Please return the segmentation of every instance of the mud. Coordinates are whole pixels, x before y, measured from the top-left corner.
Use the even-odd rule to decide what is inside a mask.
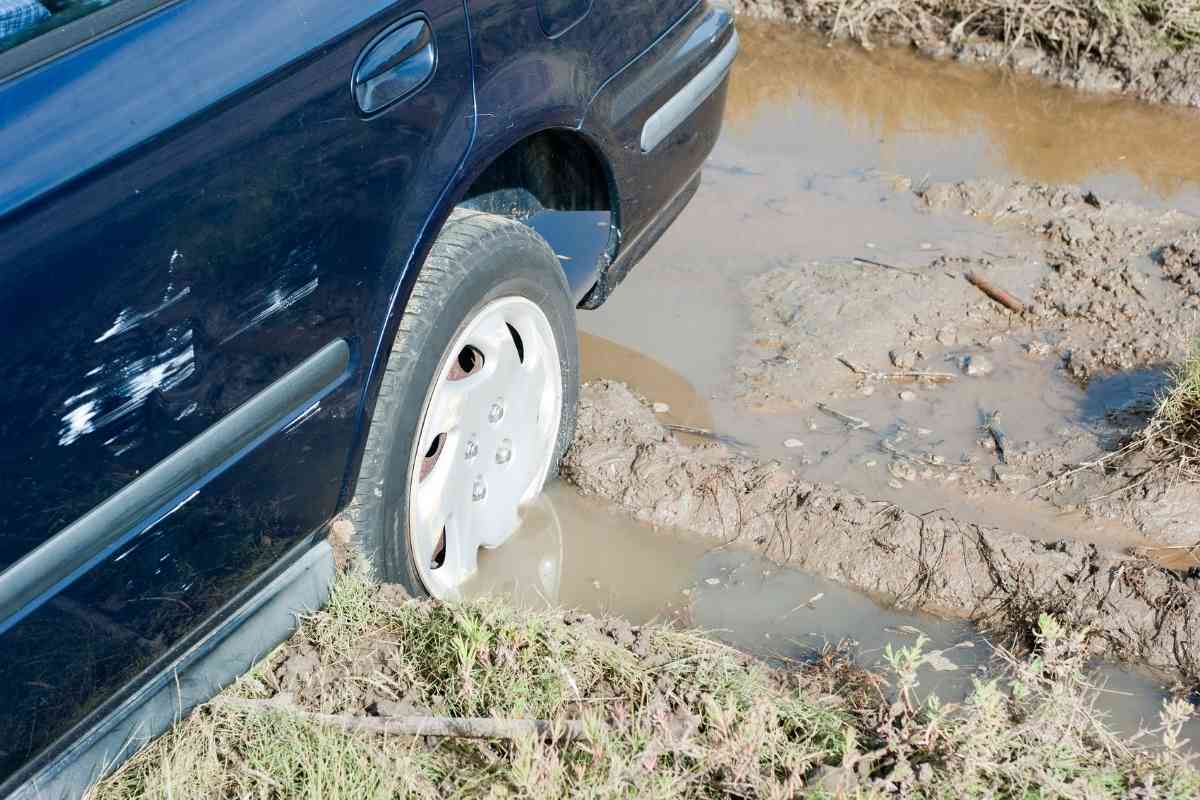
[[[846,4],[813,2],[809,0],[734,0],[734,8],[740,14],[774,21],[793,23],[838,39],[853,39],[868,47],[878,44],[907,47],[933,59],[1002,66],[1032,75],[1045,81],[1083,92],[1122,94],[1149,102],[1200,107],[1200,49],[1193,47],[1178,49],[1162,44],[1146,44],[1158,40],[1145,24],[1116,35],[1116,42],[1096,43],[1096,31],[1091,41],[1078,44],[1067,52],[1058,53],[1035,46],[1006,42],[988,32],[966,35],[944,9],[928,9],[919,3],[893,5],[878,10],[859,28],[845,21]]]
[[[1069,624],[1088,628],[1097,654],[1179,671],[1190,680],[1200,679],[1200,597],[1195,583],[1145,560],[1118,555],[1081,543],[1046,543],[1005,531],[960,522],[939,511],[916,516],[891,503],[873,501],[836,487],[805,482],[780,464],[745,457],[717,444],[694,448],[678,442],[659,424],[650,408],[621,384],[602,381],[587,385],[582,395],[576,439],[563,465],[563,476],[586,493],[606,498],[649,524],[682,528],[757,549],[772,560],[812,572],[882,598],[894,606],[968,618],[989,627],[1027,634],[1040,613],[1054,613]]]

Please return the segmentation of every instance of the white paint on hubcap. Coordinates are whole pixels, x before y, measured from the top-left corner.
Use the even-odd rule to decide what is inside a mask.
[[[432,595],[442,598],[457,598],[459,586],[476,571],[478,549],[500,547],[518,527],[520,508],[541,493],[555,450],[560,426],[563,389],[557,344],[546,315],[530,300],[514,296],[491,301],[467,320],[443,357],[427,400],[410,469],[409,490],[410,542],[422,582]],[[459,358],[464,352],[482,354],[482,366],[470,357]],[[518,351],[514,329],[523,347]]]

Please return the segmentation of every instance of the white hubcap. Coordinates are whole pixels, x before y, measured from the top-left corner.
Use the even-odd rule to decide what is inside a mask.
[[[557,345],[547,317],[532,301],[516,296],[494,300],[468,319],[445,355],[426,403],[409,480],[410,542],[424,587],[437,598],[457,598],[459,588],[476,570],[478,549],[500,547],[518,527],[520,508],[541,493],[555,452],[560,423],[563,390]]]

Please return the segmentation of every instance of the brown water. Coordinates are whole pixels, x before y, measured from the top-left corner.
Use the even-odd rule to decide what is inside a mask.
[[[974,470],[982,415],[999,410],[1007,436],[1016,443],[1057,441],[1065,423],[1088,424],[1129,399],[1135,389],[1115,387],[1086,394],[1046,361],[1027,358],[1028,333],[1016,330],[996,340],[929,344],[925,367],[954,369],[944,358],[985,353],[997,366],[990,378],[939,387],[879,387],[868,397],[833,353],[882,370],[902,322],[954,313],[979,297],[958,276],[927,268],[934,255],[992,255],[1005,286],[1018,294],[1031,292],[1043,271],[1035,244],[967,217],[921,214],[909,193],[893,189],[894,175],[932,181],[985,177],[1084,183],[1100,195],[1200,212],[1200,114],[1078,94],[989,70],[931,62],[901,51],[831,47],[791,29],[741,21],[743,52],[734,69],[726,131],[711,158],[702,188],[687,211],[602,310],[580,314],[585,377],[624,380],[662,409],[663,422],[727,434],[795,467],[807,478],[837,483],[877,498],[893,499],[916,511],[942,506],[960,518],[1046,538],[1078,537],[1118,548],[1141,543],[1128,529],[1088,524],[1048,507],[959,491],[951,471],[894,488],[882,442]],[[679,532],[653,531],[557,485],[528,516],[524,529],[502,549],[482,555],[472,593],[509,593],[528,603],[552,603],[615,613],[637,622],[658,618],[690,623],[761,655],[794,659],[827,641],[854,640],[865,662],[875,664],[885,643],[907,644],[914,629],[923,630],[954,668],[928,677],[930,684],[961,693],[988,658],[988,647],[967,625],[889,611],[845,588]],[[805,390],[766,413],[751,412],[739,397],[738,365],[746,359],[752,307],[742,292],[750,279],[776,267],[795,272],[816,311],[803,328],[808,356],[796,381]],[[1147,675],[1107,668],[1106,679],[1124,693],[1105,696],[1122,731],[1155,719],[1163,685]],[[871,429],[855,432],[814,407],[817,400],[869,422]],[[918,276],[851,262],[858,255],[917,271]],[[916,392],[912,401],[898,398],[903,388]],[[1189,733],[1200,743],[1200,722]]]

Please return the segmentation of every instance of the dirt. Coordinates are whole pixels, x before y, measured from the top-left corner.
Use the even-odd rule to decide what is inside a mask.
[[[1051,9],[1025,9],[1026,17],[987,30],[958,18],[954,6],[916,2],[887,4],[870,11],[870,3],[848,4],[860,8],[862,15],[852,20],[846,3],[828,3],[817,0],[735,0],[734,7],[739,14],[780,22],[793,23],[839,39],[853,39],[870,48],[877,44],[908,47],[932,59],[1003,66],[1082,92],[1125,94],[1149,102],[1200,107],[1200,47],[1178,48],[1165,44],[1149,25],[1139,21],[1125,30],[1108,32],[1095,29],[1081,36],[1088,41],[1072,41],[1073,35],[1061,29],[1038,38],[1036,31],[1029,32],[1030,41],[1011,41],[1013,29],[1038,26],[1038,13]],[[1084,10],[1072,14],[1068,4],[1063,5],[1064,16],[1074,17],[1065,25],[1080,24]],[[1014,17],[1020,13],[1015,6],[1005,6]]]
[[[1195,579],[1184,578],[1145,559],[1124,556],[1081,543],[1047,543],[1002,530],[962,523],[939,511],[917,516],[891,503],[874,501],[837,487],[805,482],[779,463],[752,459],[718,444],[695,447],[680,443],[659,424],[650,407],[621,384],[603,381],[586,385],[581,400],[577,437],[563,466],[563,476],[585,493],[604,497],[647,523],[691,530],[757,549],[775,561],[824,576],[886,600],[896,606],[969,618],[986,626],[1027,633],[1041,613],[1052,612],[1070,624],[1088,628],[1096,653],[1178,671],[1192,681],[1200,677],[1200,595]]]

